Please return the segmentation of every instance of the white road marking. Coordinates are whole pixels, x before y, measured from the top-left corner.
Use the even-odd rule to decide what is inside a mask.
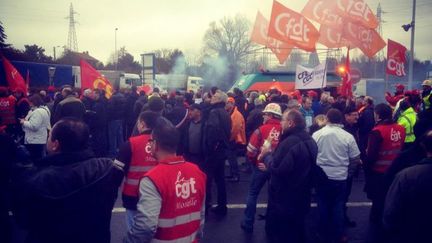
[[[370,207],[372,206],[372,202],[348,202],[347,205],[347,207]],[[230,209],[244,209],[246,208],[246,204],[229,204],[226,206]],[[123,213],[126,211],[125,208],[119,207],[120,208],[115,208],[111,211],[114,213]],[[261,203],[263,204],[257,204],[257,208],[267,208],[267,204]],[[317,208],[317,203],[311,203],[311,207],[315,208],[316,206]]]

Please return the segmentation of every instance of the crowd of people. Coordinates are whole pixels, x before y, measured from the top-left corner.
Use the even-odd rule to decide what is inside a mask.
[[[161,92],[156,88],[150,93],[138,92],[136,87],[126,90],[116,91],[108,99],[103,90],[76,90],[68,85],[57,90],[53,87],[43,90],[32,90],[28,96],[23,90],[11,90],[0,86],[0,104],[1,228],[7,230],[0,237],[2,242],[11,242],[11,210],[19,228],[25,232],[26,242],[109,242],[111,212],[120,189],[126,214],[126,242],[196,242],[202,238],[206,214],[225,216],[228,212],[226,182],[239,183],[242,169],[251,173],[244,214],[239,226],[246,233],[253,233],[258,196],[268,182],[268,197],[265,230],[270,242],[306,242],[305,219],[309,212],[312,198],[317,201],[319,217],[317,237],[323,242],[348,242],[346,227],[353,227],[357,224],[350,219],[346,208],[354,178],[360,174],[365,176],[365,191],[372,204],[370,214],[371,242],[432,242],[430,235],[427,231],[432,212],[432,162],[432,114],[431,99],[432,81],[424,80],[422,91],[404,91],[405,87],[398,84],[395,95],[385,94],[387,104],[374,104],[373,98],[367,96],[357,97],[334,96],[321,90],[300,91],[284,94],[277,90],[244,93],[237,88],[226,93],[214,86],[206,92]],[[212,196],[212,184],[216,184],[216,201]],[[245,158],[245,164],[239,164],[241,156]],[[227,162],[229,174],[225,175]]]

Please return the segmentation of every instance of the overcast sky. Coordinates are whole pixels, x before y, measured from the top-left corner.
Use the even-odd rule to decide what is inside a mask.
[[[226,16],[233,16],[238,13],[245,15],[253,22],[259,9],[269,19],[271,10],[272,0],[143,0],[90,0],[74,0],[73,4],[74,10],[78,13],[75,17],[77,22],[76,29],[79,51],[87,51],[102,62],[106,63],[115,46],[115,28],[118,28],[117,35],[117,47],[125,46],[127,50],[137,58],[139,54],[162,48],[179,48],[187,54],[197,54],[202,45],[203,36],[211,21],[216,21]],[[8,42],[21,49],[26,44],[36,44],[45,48],[48,55],[53,55],[53,46],[63,46],[67,44],[69,24],[68,20],[70,0],[0,0],[0,17],[8,37]],[[404,44],[409,50],[410,33],[402,30],[401,25],[411,22],[412,0],[365,0],[375,13],[379,1],[385,13],[382,18],[386,21],[383,25],[383,39],[389,38]],[[416,38],[415,43],[416,56],[423,60],[432,60],[432,50],[431,46],[432,34],[432,0],[417,0]],[[301,11],[307,0],[280,0],[281,3],[297,11]],[[57,48],[57,53],[61,52],[63,48]]]

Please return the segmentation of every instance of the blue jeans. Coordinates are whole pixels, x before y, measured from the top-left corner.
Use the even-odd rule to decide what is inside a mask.
[[[259,194],[266,182],[270,177],[270,173],[268,171],[264,172],[260,170],[255,166],[253,166],[252,171],[252,176],[249,187],[247,198],[246,208],[244,212],[244,215],[242,223],[244,227],[253,228],[254,221],[255,217],[257,200]]]
[[[328,241],[337,241],[341,239],[345,232],[344,223],[344,210],[346,201],[347,183],[346,179],[341,181],[328,179],[326,183],[320,185],[316,188],[317,192],[317,198],[318,208],[320,219],[320,225],[321,236],[325,238]]]
[[[126,224],[128,232],[132,227],[134,222],[134,218],[137,213],[137,210],[134,210],[126,209]]]
[[[108,132],[109,146],[109,150],[108,152],[109,156],[113,158],[116,157],[119,146],[124,142],[123,133],[123,121],[121,120],[113,120],[108,123]]]

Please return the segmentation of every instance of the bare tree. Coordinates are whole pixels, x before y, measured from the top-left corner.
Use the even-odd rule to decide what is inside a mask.
[[[253,45],[250,40],[250,31],[251,23],[247,18],[241,15],[237,15],[233,18],[229,18],[225,17],[218,22],[211,22],[209,27],[204,36],[204,52],[211,54],[216,54],[227,59],[231,65],[237,66],[242,64],[253,47]]]

